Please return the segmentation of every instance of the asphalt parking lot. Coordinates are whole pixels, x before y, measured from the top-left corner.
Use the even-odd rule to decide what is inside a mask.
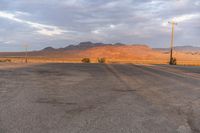
[[[115,64],[40,64],[22,65],[8,64],[0,67],[0,133],[200,133],[200,67],[156,65]]]

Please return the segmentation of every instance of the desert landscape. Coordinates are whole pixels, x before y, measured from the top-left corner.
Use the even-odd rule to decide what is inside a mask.
[[[0,133],[200,133],[200,20],[200,0],[0,0]]]
[[[147,45],[135,44],[120,44],[122,43],[112,44],[95,43],[89,42],[82,42],[76,45],[71,45],[64,48],[60,48],[56,49],[51,47],[47,47],[39,51],[28,51],[28,62],[33,63],[43,63],[47,62],[52,63],[81,63],[82,58],[90,58],[92,63],[97,63],[97,58],[105,58],[107,63],[127,63],[150,64],[168,64],[169,60],[169,56],[170,50],[167,48],[158,49],[160,48],[152,48]],[[174,47],[174,56],[177,60],[177,65],[200,65],[200,47],[185,46],[180,47]],[[0,58],[3,62],[3,60],[9,60],[12,62],[25,62],[25,52],[0,52]]]

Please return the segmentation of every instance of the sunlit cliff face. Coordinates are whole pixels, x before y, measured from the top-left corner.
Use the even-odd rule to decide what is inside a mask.
[[[42,48],[47,46],[62,47],[71,44],[75,44],[82,41],[87,41],[111,43],[121,42],[124,43],[137,43],[148,44],[152,47],[168,47],[170,39],[170,26],[167,22],[173,20],[179,23],[175,30],[175,36],[176,34],[175,43],[177,45],[193,45],[200,46],[200,41],[198,36],[200,31],[200,12],[199,14],[200,4],[199,0],[150,0],[104,0],[49,0],[18,0],[12,1],[4,0],[0,0],[0,28],[1,26],[0,35],[0,49],[4,51],[14,51],[22,49],[21,45],[25,43],[30,45],[33,50]]]

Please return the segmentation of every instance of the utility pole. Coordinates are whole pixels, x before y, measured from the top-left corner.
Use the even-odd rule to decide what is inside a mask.
[[[26,44],[24,45],[25,49],[25,53],[24,57],[25,59],[25,63],[28,63],[28,45]]]
[[[171,65],[175,64],[174,63],[173,59],[174,60],[173,56],[173,52],[174,38],[174,28],[176,24],[177,26],[177,23],[173,21],[169,22],[168,23],[172,25],[172,29],[171,38],[170,51],[170,60],[169,64]]]

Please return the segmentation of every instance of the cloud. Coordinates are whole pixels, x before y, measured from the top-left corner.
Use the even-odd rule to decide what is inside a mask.
[[[2,42],[6,44],[12,44],[16,42],[12,40],[9,41]]]
[[[167,26],[168,22],[173,21],[177,23],[182,23],[183,22],[192,20],[200,18],[200,13],[196,13],[194,14],[186,14],[174,17],[170,20],[171,19],[165,20],[162,24],[162,26]]]
[[[43,35],[50,36],[60,35],[64,33],[68,32],[70,31],[63,30],[56,26],[47,25],[34,22],[21,19],[16,16],[21,15],[29,15],[28,13],[20,12],[18,11],[14,13],[10,13],[2,11],[0,11],[0,16],[1,18],[5,18],[13,21],[17,21],[15,22],[26,24],[33,28],[35,28],[38,33]]]
[[[200,17],[200,14],[198,13],[196,14],[187,14],[175,17],[172,19],[176,22],[182,22],[187,21],[198,18]]]
[[[196,6],[200,6],[200,1],[196,1],[195,4]]]
[[[92,31],[91,32],[95,34],[102,34],[106,32],[104,31],[113,30],[117,27],[117,25],[111,24],[110,25],[103,27],[99,27]]]
[[[199,36],[200,32],[200,28],[199,21],[200,23],[199,10],[199,0],[58,0],[17,0],[13,1],[9,0],[1,0],[0,9],[0,18],[4,20],[0,22],[0,39],[5,40],[2,42],[9,42],[13,40],[17,43],[29,42],[33,49],[39,49],[48,46],[59,47],[63,46],[64,47],[69,44],[75,44],[81,41],[89,41],[111,43],[121,42],[124,43],[142,43],[148,44],[153,47],[162,47],[170,41],[170,33],[171,29],[168,21],[176,20],[179,24],[176,28],[176,33],[175,44],[199,45],[200,40]]]

